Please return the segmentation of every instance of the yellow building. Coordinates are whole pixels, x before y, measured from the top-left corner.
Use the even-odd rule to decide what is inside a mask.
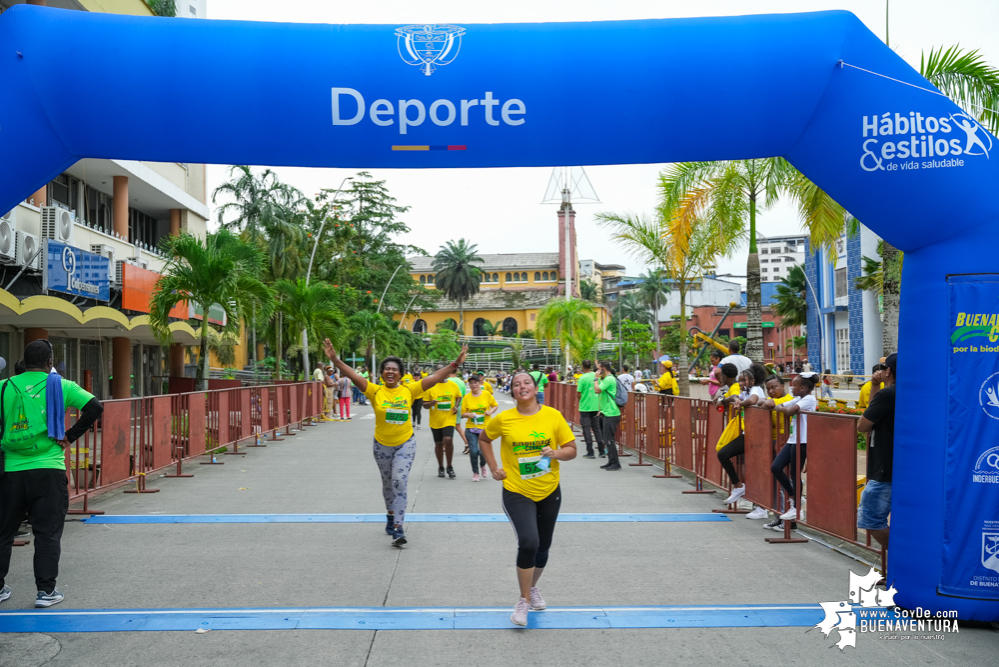
[[[480,255],[484,262],[476,265],[483,274],[479,293],[464,302],[464,324],[460,333],[477,336],[488,335],[490,327],[495,327],[497,335],[504,333],[515,334],[535,329],[537,316],[546,303],[560,294],[565,286],[560,274],[560,253],[548,253],[521,253]],[[458,302],[441,298],[433,308],[407,314],[403,327],[414,332],[434,332],[439,324],[451,318],[457,323],[460,318]],[[418,256],[407,259],[412,267],[410,273],[414,280],[431,289],[435,287],[435,273],[432,267],[433,257]],[[597,325],[604,331],[610,316],[604,307],[593,304],[598,307]],[[574,272],[574,283],[579,279],[578,265]]]

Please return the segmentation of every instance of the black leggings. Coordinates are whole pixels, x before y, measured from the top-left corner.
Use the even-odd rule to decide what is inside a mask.
[[[518,550],[516,564],[519,569],[545,568],[561,503],[560,486],[556,488],[550,495],[540,501],[534,501],[518,493],[503,489],[502,498],[503,507],[514,529],[518,542]]]
[[[414,399],[412,405],[412,416],[414,424],[421,424],[423,405],[423,399]]]
[[[797,473],[797,465],[794,460],[795,445],[791,444],[785,444],[774,460],[771,469],[772,474],[788,495],[788,499],[792,502],[795,496],[794,487],[794,480],[790,478],[784,471],[787,466],[792,476]],[[807,444],[802,442],[799,446],[801,454],[801,465],[804,465],[807,453]]]
[[[722,447],[717,453],[718,459],[734,486],[740,483],[736,468],[731,459],[745,453],[745,440],[744,435],[739,435],[738,437]]]

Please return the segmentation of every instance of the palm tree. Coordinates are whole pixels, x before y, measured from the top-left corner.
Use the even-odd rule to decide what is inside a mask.
[[[801,326],[807,324],[807,283],[803,268],[799,265],[795,265],[788,272],[786,276],[782,278],[776,289],[774,308],[775,313],[781,317],[781,327]]]
[[[670,294],[668,283],[664,281],[665,277],[660,269],[650,269],[640,276],[641,282],[638,291],[639,298],[644,302],[646,306],[652,309],[652,315],[653,331],[657,355],[660,347],[660,338],[658,314],[660,306],[667,301]]]
[[[307,340],[312,341],[312,350],[319,351],[319,341],[329,338],[338,341],[342,340],[346,328],[343,323],[344,316],[340,306],[340,292],[321,280],[308,284],[301,278],[295,281],[284,279],[275,282],[275,289],[279,299],[281,312],[287,317],[287,323],[294,330],[304,330],[307,335]],[[308,374],[306,351],[303,347],[302,352],[304,373]]]
[[[483,335],[488,336],[496,336],[502,333],[503,320],[498,320],[495,324],[490,322],[489,320],[484,320],[484,322],[480,325]]]
[[[618,302],[614,310],[615,317],[621,316],[625,319],[648,325],[652,328],[653,322],[653,318],[638,294],[634,292],[627,292],[619,295]]]
[[[208,335],[208,312],[213,305],[219,305],[227,315],[226,331],[237,331],[239,322],[257,304],[269,305],[274,298],[270,290],[259,279],[264,263],[261,253],[253,246],[244,242],[226,229],[201,239],[185,232],[176,237],[169,237],[163,241],[164,248],[170,258],[156,284],[150,306],[150,323],[160,340],[169,341],[169,311],[180,302],[189,301],[200,307],[203,314],[201,329],[202,388],[206,390],[209,374]]]
[[[458,301],[459,309],[459,335],[464,335],[464,325],[463,304],[466,299],[479,292],[481,273],[474,263],[483,263],[483,259],[476,254],[477,245],[468,243],[463,237],[456,242],[452,241],[441,247],[434,259],[432,266],[436,272],[435,283],[437,288],[449,299]]]
[[[223,229],[235,229],[243,231],[252,239],[256,241],[264,236],[263,220],[277,208],[294,209],[303,199],[302,193],[289,185],[280,182],[274,172],[268,169],[256,176],[248,165],[235,165],[228,168],[231,180],[217,187],[212,194],[212,200],[215,205],[220,194],[231,197],[233,201],[227,201],[220,205],[217,210],[219,223]],[[224,220],[229,213],[234,213],[235,217],[228,221]]]
[[[347,324],[352,338],[358,341],[357,351],[363,351],[366,363],[374,370],[371,358],[374,344],[386,349],[392,344],[393,329],[384,315],[368,310],[362,310],[348,317]]]
[[[597,285],[587,280],[583,280],[579,282],[580,295],[582,299],[596,303],[601,303],[601,291]]]
[[[573,335],[569,337],[569,347],[572,353],[573,362],[577,364],[581,363],[583,359],[595,359],[597,346],[600,342],[600,332],[591,327],[590,328],[582,327]]]
[[[596,307],[590,302],[569,296],[555,298],[549,301],[538,314],[536,320],[536,330],[540,339],[550,341],[557,338],[565,353],[566,362],[568,366],[570,340],[580,331],[593,328],[593,319],[597,311]]]

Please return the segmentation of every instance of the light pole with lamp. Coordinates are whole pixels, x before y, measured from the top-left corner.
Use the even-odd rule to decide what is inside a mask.
[[[324,230],[327,219],[324,217],[315,239],[309,262],[306,279],[306,287],[308,287],[315,255],[317,250],[321,235]],[[310,373],[309,369],[308,340],[307,329],[304,327],[301,333],[303,360],[303,370],[306,381]],[[341,193],[345,184],[354,178],[349,176],[344,178],[339,187],[332,198],[331,205],[335,204],[338,197]]]
[[[399,270],[402,268],[403,264],[399,264],[386,285],[379,301],[378,307],[376,310],[376,315],[379,314],[386,295],[387,291]],[[374,336],[372,339],[372,367],[369,373],[374,374],[377,366],[376,361],[376,342]]]

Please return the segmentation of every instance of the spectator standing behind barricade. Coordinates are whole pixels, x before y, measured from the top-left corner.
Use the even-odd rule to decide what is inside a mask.
[[[768,399],[763,403],[763,407],[772,410],[777,406],[790,401],[795,397],[785,391],[783,378],[776,374],[772,374],[766,380],[765,387]],[[784,418],[776,413],[771,413],[771,441],[776,442],[784,435]],[[765,508],[757,506],[754,510],[746,515],[746,519],[765,519],[770,515]],[[773,454],[772,449],[769,455]]]
[[[596,439],[600,458],[605,458],[605,447],[599,417],[599,400],[594,390],[595,374],[592,369],[592,361],[586,358],[582,363],[583,374],[577,378],[577,392],[579,399],[580,423],[586,448],[586,453],[582,458],[594,459],[593,439]]]
[[[790,434],[786,443],[774,460],[771,467],[772,474],[787,494],[788,509],[776,519],[764,527],[783,532],[783,521],[792,520],[792,529],[796,528],[796,519],[801,518],[794,502],[797,470],[805,464],[807,453],[807,415],[796,416],[799,412],[816,411],[817,401],[813,392],[818,379],[815,373],[805,372],[793,378],[791,385],[792,399],[776,407],[776,411],[790,416]],[[795,460],[795,444],[800,452],[800,463]],[[789,474],[783,472],[786,467]]]
[[[325,376],[323,364],[320,360],[317,364],[315,369],[313,373],[313,377],[314,381],[323,382]]]
[[[518,544],[516,568],[520,597],[511,616],[511,623],[522,626],[527,625],[529,610],[545,610],[546,604],[537,587],[538,582],[547,564],[561,502],[560,477],[560,462],[572,460],[576,455],[575,437],[562,414],[553,408],[540,405],[536,400],[537,386],[529,374],[521,372],[514,375],[512,382],[512,395],[517,403],[516,407],[500,413],[489,423],[480,438],[480,446],[495,479],[503,482],[502,502],[504,511],[512,524]],[[501,438],[500,453],[501,466],[497,464],[492,444]]]
[[[764,404],[766,396],[762,387],[766,377],[766,370],[761,364],[753,364],[749,369],[739,374],[739,392],[737,396],[725,398],[722,403],[729,405],[729,420],[716,446],[716,451],[719,461],[732,483],[733,487],[729,497],[725,500],[725,504],[736,503],[745,493],[745,483],[740,480],[737,470],[731,459],[744,454],[745,448],[744,425],[740,414],[744,407]],[[737,385],[727,385],[730,390]]]
[[[821,379],[821,386],[820,390],[822,398],[833,398],[832,389],[831,370],[827,368],[824,372],[823,376]]]
[[[613,372],[610,362],[606,361],[599,362],[600,370],[594,382],[594,392],[598,395],[601,418],[601,427],[604,444],[607,448],[608,462],[600,468],[610,471],[617,471],[621,470],[615,439],[621,413],[616,401],[617,380]]]
[[[535,381],[538,387],[537,400],[540,405],[544,405],[544,401],[545,387],[548,383],[548,379],[546,375],[540,371],[538,363],[534,363],[530,374]]]
[[[423,398],[414,398],[412,405],[412,418],[416,429],[421,431],[422,425]],[[413,367],[411,374],[411,381],[423,378],[418,367]]]
[[[669,359],[662,362],[663,371],[656,385],[659,392],[668,395],[679,396],[679,390],[677,381],[673,373],[673,363]]]
[[[333,377],[336,369],[330,366],[325,369],[323,375],[322,382],[324,406],[322,421],[334,421],[333,391],[332,386],[334,382]]]
[[[866,409],[870,402],[870,398],[872,390],[872,382],[877,379],[879,390],[884,388],[884,383],[880,379],[879,372],[886,369],[883,363],[877,363],[872,368],[872,379],[861,386],[858,399],[856,405],[858,409]]]
[[[624,386],[626,391],[631,392],[633,391],[635,381],[635,377],[629,372],[629,366],[625,363],[622,367],[622,372],[616,377]]]
[[[711,366],[706,378],[699,378],[700,384],[708,386],[708,391],[711,398],[714,398],[719,389],[722,385],[722,380],[720,374],[720,367],[722,359],[722,353],[717,349],[712,351],[710,355],[711,362]]]
[[[482,381],[479,376],[474,375],[469,378],[469,393],[462,398],[460,411],[461,417],[467,420],[465,430],[469,445],[470,453],[470,460],[473,474],[472,481],[477,483],[480,478],[480,468],[483,477],[488,477],[488,468],[478,444],[480,435],[487,426],[492,416],[498,409],[498,405],[492,394],[483,390]]]
[[[740,353],[740,345],[738,341],[733,340],[728,342],[729,355],[720,360],[722,364],[731,363],[735,365],[739,373],[750,368],[753,362],[747,357]]]
[[[338,381],[339,403],[341,418],[345,420],[351,420],[350,408],[351,404],[351,396],[353,385],[350,379],[344,373]]]
[[[547,383],[554,383],[558,382],[558,377],[557,372],[550,366],[546,368],[547,379]]]
[[[5,472],[0,478],[0,603],[11,596],[11,587],[4,581],[9,569],[14,538],[26,513],[34,535],[34,571],[37,593],[34,605],[39,608],[49,607],[63,601],[64,597],[56,588],[61,550],[61,538],[68,509],[68,493],[65,450],[87,432],[103,412],[103,406],[94,396],[71,381],[63,379],[53,371],[53,349],[49,340],[38,340],[27,344],[24,355],[26,372],[0,383],[0,415],[2,419],[0,442]],[[66,408],[80,409],[81,413],[76,423],[68,429],[64,429]]]
[[[889,527],[888,520],[891,508],[891,495],[896,387],[897,354],[893,353],[884,360],[884,370],[877,371],[871,380],[884,383],[884,388],[876,392],[860,420],[858,427],[860,432],[872,432],[867,453],[867,479],[858,510],[858,528],[864,529],[887,550],[889,539]]]

